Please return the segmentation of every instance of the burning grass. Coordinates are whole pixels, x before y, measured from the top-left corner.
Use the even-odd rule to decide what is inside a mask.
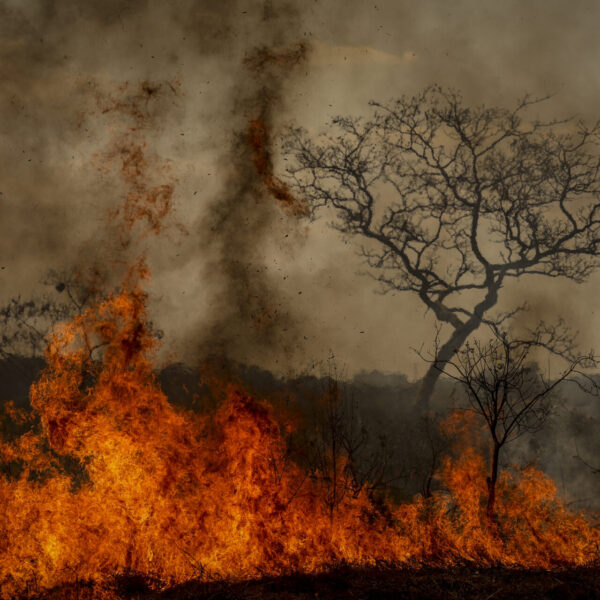
[[[367,570],[377,565],[450,567],[463,564],[550,569],[588,565],[596,561],[599,536],[582,515],[571,512],[562,504],[550,479],[532,467],[505,474],[498,485],[497,524],[490,524],[485,515],[485,461],[475,448],[465,447],[457,459],[447,458],[438,474],[442,487],[430,498],[416,497],[411,503],[395,505],[388,501],[384,513],[361,487],[343,497],[333,511],[325,502],[327,478],[315,479],[286,459],[284,435],[269,405],[231,384],[220,385],[221,404],[213,414],[200,416],[175,409],[158,387],[152,366],[155,343],[146,321],[145,296],[141,284],[147,273],[142,266],[130,272],[122,290],[57,329],[46,351],[47,368],[31,390],[31,403],[39,418],[39,424],[15,440],[1,442],[0,458],[19,467],[0,476],[0,589],[2,599],[84,581],[107,583],[117,574],[136,573],[163,588],[191,581],[241,580],[298,573],[317,574],[339,564]]]
[[[94,287],[93,298],[104,298],[53,332],[46,351],[46,367],[29,393],[35,418],[19,415],[9,406],[6,417],[19,421],[23,434],[0,443],[0,598],[37,597],[115,600],[121,598],[276,597],[345,597],[351,589],[358,597],[514,598],[518,583],[527,588],[529,575],[507,569],[542,569],[543,590],[573,591],[569,578],[588,578],[590,590],[599,591],[596,569],[584,569],[597,561],[600,534],[583,515],[570,511],[561,501],[551,480],[532,467],[505,472],[497,484],[496,520],[492,524],[486,516],[486,462],[476,445],[465,445],[457,455],[446,459],[438,473],[439,491],[399,505],[369,496],[366,486],[353,485],[341,456],[336,470],[316,477],[289,459],[284,438],[290,425],[275,418],[272,406],[230,382],[216,382],[213,392],[221,399],[215,411],[201,415],[174,408],[158,385],[154,369],[156,342],[147,321],[143,282],[149,275],[141,260],[124,278],[120,292],[104,295]],[[147,172],[162,173],[146,151],[143,129],[150,118],[148,99],[156,97],[161,87],[145,84],[133,96],[123,87],[124,101],[109,102],[106,112],[129,115],[131,122],[102,158],[118,165],[125,187],[124,204],[110,215],[120,250],[132,248],[148,234],[158,234],[172,209],[173,181],[151,183]],[[267,191],[296,216],[307,214],[304,205],[273,175],[269,133],[264,118],[250,121],[246,135],[250,161]],[[263,69],[263,61],[300,60],[304,49],[289,57],[261,56],[256,68]],[[338,485],[349,490],[332,505],[330,489]]]

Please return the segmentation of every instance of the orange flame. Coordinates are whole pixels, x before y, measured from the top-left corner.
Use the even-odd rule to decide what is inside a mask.
[[[362,489],[343,498],[333,515],[326,506],[323,484],[310,478],[300,467],[285,460],[285,446],[279,426],[267,404],[251,398],[238,387],[225,385],[225,400],[212,417],[177,411],[158,387],[151,363],[155,342],[147,329],[142,281],[147,274],[142,266],[131,271],[123,290],[64,325],[53,335],[46,353],[47,367],[31,391],[32,405],[39,416],[39,427],[0,447],[3,462],[19,463],[20,472],[0,476],[0,586],[3,599],[24,591],[34,578],[42,589],[78,578],[100,581],[118,572],[135,571],[168,584],[196,578],[242,578],[295,571],[315,572],[340,562],[357,565],[422,563],[449,564],[473,561],[483,565],[499,564],[546,568],[587,563],[595,556],[599,535],[580,515],[569,512],[558,499],[552,481],[533,468],[518,470],[498,481],[498,530],[489,527],[485,515],[485,463],[476,450],[466,448],[458,459],[447,459],[438,474],[444,490],[401,506],[388,505],[385,517]]]
[[[551,481],[534,468],[517,469],[498,480],[497,522],[492,528],[485,517],[485,460],[471,442],[454,458],[446,458],[438,474],[440,489],[430,498],[416,497],[411,503],[376,507],[363,487],[343,495],[331,511],[326,478],[315,479],[287,458],[284,437],[269,405],[248,395],[238,386],[223,384],[224,400],[213,414],[200,415],[175,409],[161,390],[152,367],[156,343],[148,324],[143,283],[150,275],[142,259],[126,273],[120,291],[108,295],[53,332],[46,351],[46,369],[30,390],[35,419],[21,415],[10,404],[5,416],[30,429],[14,439],[0,440],[0,593],[1,599],[83,579],[101,582],[118,573],[134,571],[165,585],[197,578],[243,578],[296,571],[315,572],[340,563],[363,566],[384,562],[398,565],[475,563],[548,568],[589,563],[596,558],[600,534],[581,515],[569,511],[561,502]],[[120,215],[129,229],[136,220],[145,221],[153,233],[170,205],[170,191],[165,203],[137,183],[147,165],[141,155],[127,151],[123,160],[123,177],[134,182]],[[248,134],[256,150],[253,160],[267,185],[276,188],[263,142],[266,131],[257,120]],[[451,426],[464,427],[457,418]],[[131,105],[138,111],[137,95]]]

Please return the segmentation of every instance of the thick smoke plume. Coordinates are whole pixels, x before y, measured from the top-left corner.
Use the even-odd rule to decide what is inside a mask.
[[[280,49],[263,46],[253,51],[243,62],[254,80],[254,87],[241,98],[238,110],[248,118],[246,128],[235,136],[231,156],[235,157],[229,172],[227,189],[214,205],[209,218],[211,231],[215,237],[219,251],[212,269],[220,277],[225,277],[220,298],[220,315],[214,323],[205,345],[206,350],[227,355],[230,347],[251,344],[263,352],[271,348],[290,352],[295,320],[286,307],[285,299],[270,282],[270,275],[264,262],[264,246],[275,232],[284,237],[285,228],[295,228],[295,219],[307,214],[302,204],[273,173],[271,150],[271,130],[273,126],[273,112],[281,101],[280,92],[284,73],[289,73],[305,59],[307,48],[303,43]]]
[[[134,223],[140,215],[136,198],[154,196],[152,212],[145,215],[145,225],[157,232],[168,212],[174,215],[162,239],[147,245],[149,263],[154,275],[152,316],[166,329],[167,337],[187,360],[218,354],[248,361],[264,353],[275,360],[292,354],[295,318],[273,268],[273,247],[289,250],[298,239],[302,205],[273,174],[271,142],[284,86],[302,64],[309,48],[299,41],[300,13],[286,3],[256,2],[90,2],[61,1],[54,3],[0,3],[1,66],[0,106],[3,134],[0,144],[3,220],[0,251],[5,263],[5,297],[36,294],[49,269],[64,274],[128,261],[132,236],[121,233],[115,246],[107,239],[106,214]]]

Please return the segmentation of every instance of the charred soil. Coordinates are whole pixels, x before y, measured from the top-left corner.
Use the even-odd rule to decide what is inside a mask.
[[[44,593],[28,596],[36,600],[269,600],[288,600],[315,598],[336,600],[347,598],[370,600],[510,600],[589,600],[600,598],[600,566],[586,567],[556,571],[495,568],[483,569],[471,566],[451,568],[398,569],[385,567],[356,569],[344,567],[313,575],[296,574],[279,577],[268,577],[241,582],[219,581],[208,582],[192,581],[164,589],[156,582],[135,574],[120,575],[103,584],[81,583],[58,587]]]

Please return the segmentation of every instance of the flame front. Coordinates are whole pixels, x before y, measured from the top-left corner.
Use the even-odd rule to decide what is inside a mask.
[[[215,411],[202,415],[175,409],[161,390],[154,372],[155,339],[148,324],[143,284],[149,275],[142,258],[125,274],[120,292],[108,296],[55,330],[47,345],[45,371],[31,389],[30,429],[18,437],[0,441],[0,598],[9,598],[75,581],[89,580],[101,583],[116,574],[135,572],[166,585],[193,579],[237,579],[294,572],[317,572],[338,564],[451,565],[470,561],[478,564],[549,568],[586,564],[596,559],[600,535],[581,515],[569,511],[557,496],[554,484],[533,467],[504,474],[497,483],[496,523],[490,524],[486,516],[486,462],[475,444],[468,444],[453,458],[447,458],[438,473],[439,492],[399,505],[373,502],[363,486],[341,496],[332,510],[330,489],[344,473],[343,468],[316,479],[289,459],[280,424],[268,403],[252,398],[237,385],[221,383],[223,400]],[[148,185],[148,160],[144,153],[143,129],[149,100],[161,87],[144,84],[138,94],[122,89],[127,101],[110,102],[105,111],[127,112],[134,121],[126,135],[116,137],[107,158],[118,157],[126,191],[122,207],[110,214],[120,249],[127,249],[148,234],[157,234],[171,209],[172,184]],[[265,124],[254,119],[247,132],[251,160],[267,190],[296,215],[304,212],[273,175]],[[14,421],[21,417],[8,405],[6,413]]]
[[[280,428],[268,405],[252,398],[233,385],[226,386],[224,402],[211,417],[176,411],[157,385],[152,364],[154,342],[146,322],[144,294],[137,275],[122,290],[60,328],[51,338],[46,355],[47,367],[31,391],[32,406],[39,416],[39,428],[1,446],[2,459],[20,466],[18,475],[5,473],[0,480],[0,581],[3,598],[23,592],[34,579],[42,589],[76,579],[101,580],[116,573],[136,571],[167,584],[197,578],[243,578],[296,571],[314,572],[335,564],[454,564],[466,561],[545,568],[586,563],[594,559],[599,535],[580,515],[569,512],[559,500],[551,480],[531,467],[499,481],[498,524],[490,527],[485,516],[485,461],[473,448],[466,448],[458,459],[447,459],[439,474],[445,491],[398,506],[389,503],[386,511],[377,510],[363,491],[345,496],[333,514],[327,507],[322,485],[285,459],[285,446]]]

